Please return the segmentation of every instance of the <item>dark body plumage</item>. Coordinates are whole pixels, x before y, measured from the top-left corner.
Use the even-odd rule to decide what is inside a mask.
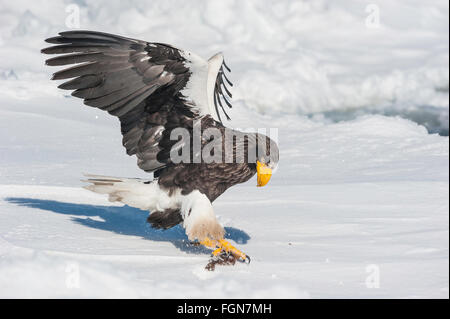
[[[146,172],[153,172],[162,188],[170,190],[181,189],[183,194],[188,194],[194,190],[199,190],[212,202],[231,186],[245,182],[256,174],[256,163],[173,163],[170,158],[170,150],[177,141],[170,140],[171,130],[182,127],[192,132],[195,120],[201,119],[202,129],[213,127],[219,128],[223,134],[225,128],[220,121],[219,106],[226,115],[221,99],[231,107],[224,94],[231,95],[225,85],[224,79],[230,84],[221,67],[214,87],[214,103],[219,121],[214,120],[210,115],[200,114],[199,108],[189,100],[182,93],[192,74],[186,64],[188,57],[172,46],[159,43],[150,43],[109,34],[89,31],[68,31],[46,41],[56,45],[42,50],[45,54],[65,54],[47,60],[46,64],[55,66],[82,63],[55,73],[53,79],[72,79],[62,84],[58,88],[73,90],[72,95],[84,99],[84,104],[104,110],[119,118],[123,137],[122,143],[128,155],[137,155],[138,166]],[[149,220],[155,227],[166,228],[172,227],[182,221],[177,209],[151,213]],[[202,140],[202,146],[209,141]]]

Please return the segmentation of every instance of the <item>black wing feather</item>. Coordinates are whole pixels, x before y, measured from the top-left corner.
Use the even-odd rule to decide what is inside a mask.
[[[232,98],[232,94],[226,86],[225,81],[231,86],[234,86],[231,82],[226,76],[224,71],[224,67],[229,72],[231,72],[230,68],[226,65],[224,59],[220,68],[216,79],[214,91],[214,102],[216,113],[220,122],[222,122],[219,112],[218,105],[228,120],[231,120],[225,109],[222,103],[222,99],[228,107],[228,108],[232,108],[232,104],[228,100],[228,98]]]
[[[46,61],[46,65],[57,66],[74,65],[53,74],[52,79],[66,81],[58,86],[62,89],[73,90],[72,95],[83,99],[86,105],[98,108],[118,117],[121,123],[122,141],[128,155],[137,155],[139,167],[147,171],[153,171],[166,165],[170,161],[162,155],[164,162],[157,162],[157,154],[162,151],[166,151],[160,144],[166,135],[161,133],[173,120],[180,126],[197,116],[197,113],[184,103],[179,91],[184,88],[190,77],[190,72],[184,64],[185,60],[179,50],[169,45],[158,43],[150,43],[143,41],[100,32],[88,31],[66,31],[45,41],[55,45],[41,50],[42,53],[59,55]]]

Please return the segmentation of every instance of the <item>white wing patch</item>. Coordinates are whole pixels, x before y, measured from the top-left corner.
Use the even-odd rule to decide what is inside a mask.
[[[187,104],[188,103],[199,111],[200,116],[210,115],[217,121],[221,121],[217,108],[214,101],[217,78],[223,64],[224,60],[223,54],[219,52],[213,56],[207,61],[199,56],[191,52],[183,51],[182,55],[187,61],[183,64],[190,70],[191,74],[188,82],[185,87],[181,92],[185,96]]]
[[[208,72],[208,62],[199,56],[193,53],[186,51],[182,51],[182,56],[186,59],[185,66],[190,70],[191,74],[189,80],[184,89],[180,91],[185,97],[187,102],[193,107],[197,109],[200,115],[203,116],[208,114],[212,115],[211,108],[209,107],[207,90]]]
[[[208,60],[208,74],[207,87],[208,103],[210,110],[215,109],[214,99],[216,80],[220,69],[224,60],[223,54],[219,52]],[[217,110],[215,112],[211,112],[216,116],[213,116],[216,121],[220,121],[220,120]]]

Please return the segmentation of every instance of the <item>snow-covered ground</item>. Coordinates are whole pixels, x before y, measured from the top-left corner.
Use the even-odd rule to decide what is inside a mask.
[[[368,18],[375,8],[359,1],[131,1],[127,2],[93,1],[72,1],[80,7],[80,27],[173,44],[207,56],[222,50],[233,72],[235,98],[231,126],[242,128],[278,128],[280,166],[267,187],[257,189],[255,179],[229,190],[215,202],[215,211],[228,232],[227,237],[252,258],[252,264],[216,268],[215,273],[204,270],[209,255],[206,249],[190,246],[180,226],[164,232],[151,229],[145,221],[147,212],[111,204],[103,197],[81,189],[82,172],[131,177],[147,177],[136,166],[136,160],[125,155],[117,120],[56,89],[56,83],[47,80],[54,70],[44,66],[39,50],[46,45],[42,40],[64,29],[69,1],[0,1],[0,297],[350,297],[435,297],[448,299],[449,197],[449,138],[428,132],[448,133],[448,3],[444,1],[373,1],[379,11],[380,25]]]

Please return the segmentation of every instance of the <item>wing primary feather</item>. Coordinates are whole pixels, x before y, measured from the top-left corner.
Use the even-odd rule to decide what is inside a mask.
[[[104,72],[111,73],[127,69],[133,68],[133,65],[127,62],[122,61],[118,63],[100,63],[95,61],[93,62],[88,62],[70,67],[66,69],[57,72],[53,74],[52,80],[66,79],[87,74],[94,74]]]
[[[231,119],[227,113],[222,105],[221,106],[222,110],[225,115],[227,119],[227,120],[231,120]],[[220,97],[219,100],[220,102]]]
[[[139,43],[143,44],[144,42],[142,41],[117,35],[101,32],[94,31],[80,30],[75,30],[71,31],[68,31],[60,32],[59,35],[69,38],[78,38],[83,37],[89,39],[94,39],[113,40],[119,42],[135,43]]]
[[[229,72],[231,72],[231,70],[227,65],[225,62],[225,60],[223,60],[223,64],[228,71]]]
[[[88,88],[78,89],[72,93],[73,96],[81,98],[91,99],[100,97],[105,95],[111,92],[116,91],[120,89],[129,88],[130,90],[135,86],[142,85],[142,80],[131,77],[127,77],[123,76],[123,73],[118,73],[116,78],[111,81],[109,77],[102,81],[102,85],[86,87]]]
[[[53,44],[85,44],[89,43],[96,44],[102,44],[114,45],[119,44],[119,42],[113,39],[93,38],[72,38],[61,36],[55,36],[57,37],[52,37],[45,40],[45,42]]]
[[[222,80],[220,83],[222,87],[223,87],[230,98],[232,98],[232,94],[227,88],[224,82]]]
[[[106,49],[110,49],[111,48],[107,45],[99,45],[101,44],[93,46],[94,45],[57,45],[45,48],[41,50],[41,53],[50,54],[60,54],[76,52],[98,52]]]
[[[123,61],[123,57],[129,54],[128,53],[122,56],[118,55],[113,56],[111,55],[106,55],[101,52],[97,52],[93,53],[81,53],[69,54],[52,58],[46,60],[46,65],[53,66],[57,66],[71,64],[76,64],[84,62],[104,61],[119,62]]]
[[[229,108],[232,108],[232,105],[231,104],[225,96],[222,96],[222,97]]]
[[[102,83],[102,79],[98,76],[93,74],[87,74],[89,75],[84,75],[71,80],[65,82],[59,85],[58,88],[68,90],[83,89],[97,86],[101,84]]]
[[[220,113],[218,109],[217,100],[218,98],[217,97],[218,93],[216,92],[214,92],[214,100],[215,110],[219,120],[219,122],[223,123],[222,122],[221,117],[220,118]]]
[[[233,87],[233,83],[228,79],[225,73],[226,72],[222,72],[222,75],[231,87]]]
[[[217,99],[221,108],[227,119],[228,120],[230,120],[231,119],[226,112],[223,105],[222,105],[221,101],[221,97],[218,93]],[[220,119],[220,116],[219,117]]]
[[[63,70],[54,73],[52,77],[50,78],[53,80],[65,79],[83,75],[86,74],[91,74],[86,71],[88,71],[92,65],[96,64],[95,60],[94,62],[87,62],[79,65],[73,66]],[[82,72],[86,72],[86,73],[83,74]]]

